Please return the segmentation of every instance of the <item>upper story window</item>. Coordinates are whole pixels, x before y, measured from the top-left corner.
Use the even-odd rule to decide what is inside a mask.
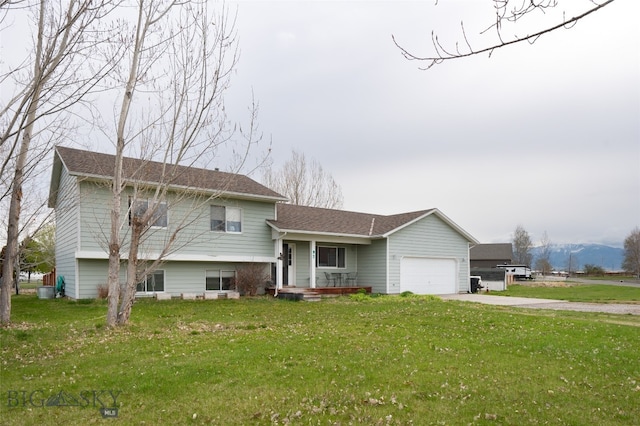
[[[133,200],[132,197],[129,197],[129,224],[130,226],[132,217],[140,217],[145,214],[149,207],[153,203],[152,200],[140,199]],[[166,202],[158,202],[156,209],[150,221],[150,226],[165,228],[168,226],[168,207]]]
[[[236,207],[218,206],[211,206],[211,210],[210,228],[212,231],[225,232],[236,232],[238,233],[242,231],[242,210]]]
[[[346,249],[343,247],[339,247],[317,246],[317,267],[322,267],[345,268],[346,264]]]

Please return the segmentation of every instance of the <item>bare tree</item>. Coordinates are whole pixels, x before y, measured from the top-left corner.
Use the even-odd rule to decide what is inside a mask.
[[[107,325],[111,327],[128,323],[137,285],[159,266],[180,241],[179,236],[215,194],[198,195],[196,182],[189,188],[172,192],[172,185],[185,170],[184,166],[202,165],[207,158],[232,141],[232,135],[239,133],[244,139],[243,149],[234,152],[242,159],[236,164],[236,170],[243,166],[250,149],[260,138],[256,138],[256,105],[251,106],[249,130],[236,132],[225,114],[223,95],[229,86],[231,73],[238,61],[235,37],[235,19],[226,8],[212,15],[207,8],[207,1],[154,1],[138,0],[136,19],[122,43],[131,42],[128,46],[129,55],[115,137],[115,154],[114,177],[111,184],[112,200],[110,217]],[[162,245],[153,226],[163,219],[170,203],[190,203],[190,211],[180,218],[172,217],[172,227],[164,232]],[[136,170],[126,170],[125,155],[129,151],[142,161]],[[121,259],[126,251],[126,282],[120,283]],[[155,243],[153,256],[145,252],[145,239],[153,238]]]
[[[568,274],[571,275],[572,273],[577,271],[579,267],[579,260],[577,255],[573,253],[570,249],[568,257],[566,259],[565,266]]]
[[[536,260],[535,265],[536,270],[541,271],[544,276],[548,275],[552,271],[551,258],[551,250],[552,246],[551,242],[548,237],[546,230],[541,239],[540,244],[540,248],[539,253]]]
[[[291,157],[280,170],[265,169],[262,178],[264,185],[289,198],[291,204],[306,206],[337,209],[342,208],[343,202],[343,197],[341,189],[330,174],[326,173],[320,164],[314,160],[308,162],[304,154],[293,150]]]
[[[450,47],[446,47],[440,40],[438,34],[432,31],[431,36],[434,53],[422,56],[409,52],[392,36],[393,41],[406,59],[423,62],[427,65],[421,69],[428,69],[443,62],[487,53],[490,56],[497,49],[525,42],[532,44],[542,36],[557,30],[572,28],[577,22],[611,4],[615,0],[585,0],[583,10],[568,18],[563,10],[557,20],[529,33],[523,34],[518,33],[518,24],[524,24],[528,18],[535,18],[541,15],[548,15],[551,10],[558,10],[561,5],[575,6],[566,1],[558,0],[533,0],[529,1],[517,0],[491,0],[495,11],[495,20],[486,28],[479,33],[483,36],[494,36],[487,42],[482,42],[480,47],[475,47],[467,32],[463,21],[460,25],[462,42],[457,41]]]
[[[522,225],[518,225],[515,230],[512,239],[514,260],[517,264],[526,265],[530,266],[532,262],[532,253],[531,255],[532,242],[528,232],[524,229]]]
[[[622,266],[624,270],[629,272],[639,277],[640,279],[640,227],[635,227],[625,239],[624,244],[624,258]]]
[[[0,286],[0,323],[10,322],[11,304],[10,293],[11,283],[16,271],[25,182],[37,172],[37,165],[49,151],[54,142],[62,137],[68,129],[69,118],[60,120],[60,114],[79,104],[108,71],[108,65],[92,67],[86,65],[87,58],[95,54],[96,40],[100,40],[101,32],[97,30],[98,21],[112,10],[110,1],[72,0],[65,2],[52,2],[43,0],[36,2],[3,2],[0,6],[0,23],[10,28],[6,18],[16,11],[32,13],[34,49],[28,50],[30,55],[16,64],[10,64],[2,68],[0,82],[3,86],[3,99],[0,108],[0,154],[0,202],[8,199],[6,260],[2,266],[2,282]],[[5,98],[5,91],[10,94]]]

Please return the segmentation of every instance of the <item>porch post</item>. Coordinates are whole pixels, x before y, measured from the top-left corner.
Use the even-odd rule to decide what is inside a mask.
[[[310,288],[316,288],[316,251],[316,240],[311,240],[310,243],[310,251],[309,249],[310,257],[310,263],[309,261],[310,269],[309,273],[310,279]]]
[[[283,285],[283,258],[286,256],[283,252],[283,242],[282,238],[278,238],[275,245],[276,255],[277,260],[276,261],[276,289],[282,289]]]

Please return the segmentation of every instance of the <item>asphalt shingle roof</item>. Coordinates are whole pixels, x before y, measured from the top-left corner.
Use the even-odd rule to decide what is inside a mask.
[[[285,197],[244,175],[230,173],[213,170],[160,163],[125,157],[123,161],[123,173],[125,180],[136,180],[148,183],[156,183],[168,181],[172,185],[188,188],[263,197],[272,198],[276,201],[285,199]],[[71,174],[110,179],[114,177],[115,156],[113,155],[57,146],[56,151],[65,166]],[[165,172],[163,179],[163,167]],[[171,176],[167,180],[166,176]]]
[[[470,260],[503,260],[512,259],[512,247],[511,243],[492,243],[488,244],[481,244],[471,247],[470,252]]]
[[[436,209],[423,210],[387,216],[381,215],[311,207],[279,203],[277,207],[277,220],[268,220],[270,224],[281,231],[304,232],[335,234],[368,237],[383,235],[431,212]]]

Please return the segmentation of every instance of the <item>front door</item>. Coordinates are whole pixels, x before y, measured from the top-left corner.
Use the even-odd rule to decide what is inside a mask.
[[[283,286],[295,285],[295,264],[294,260],[295,256],[295,244],[289,243],[283,243],[283,250],[285,255],[283,261]]]

